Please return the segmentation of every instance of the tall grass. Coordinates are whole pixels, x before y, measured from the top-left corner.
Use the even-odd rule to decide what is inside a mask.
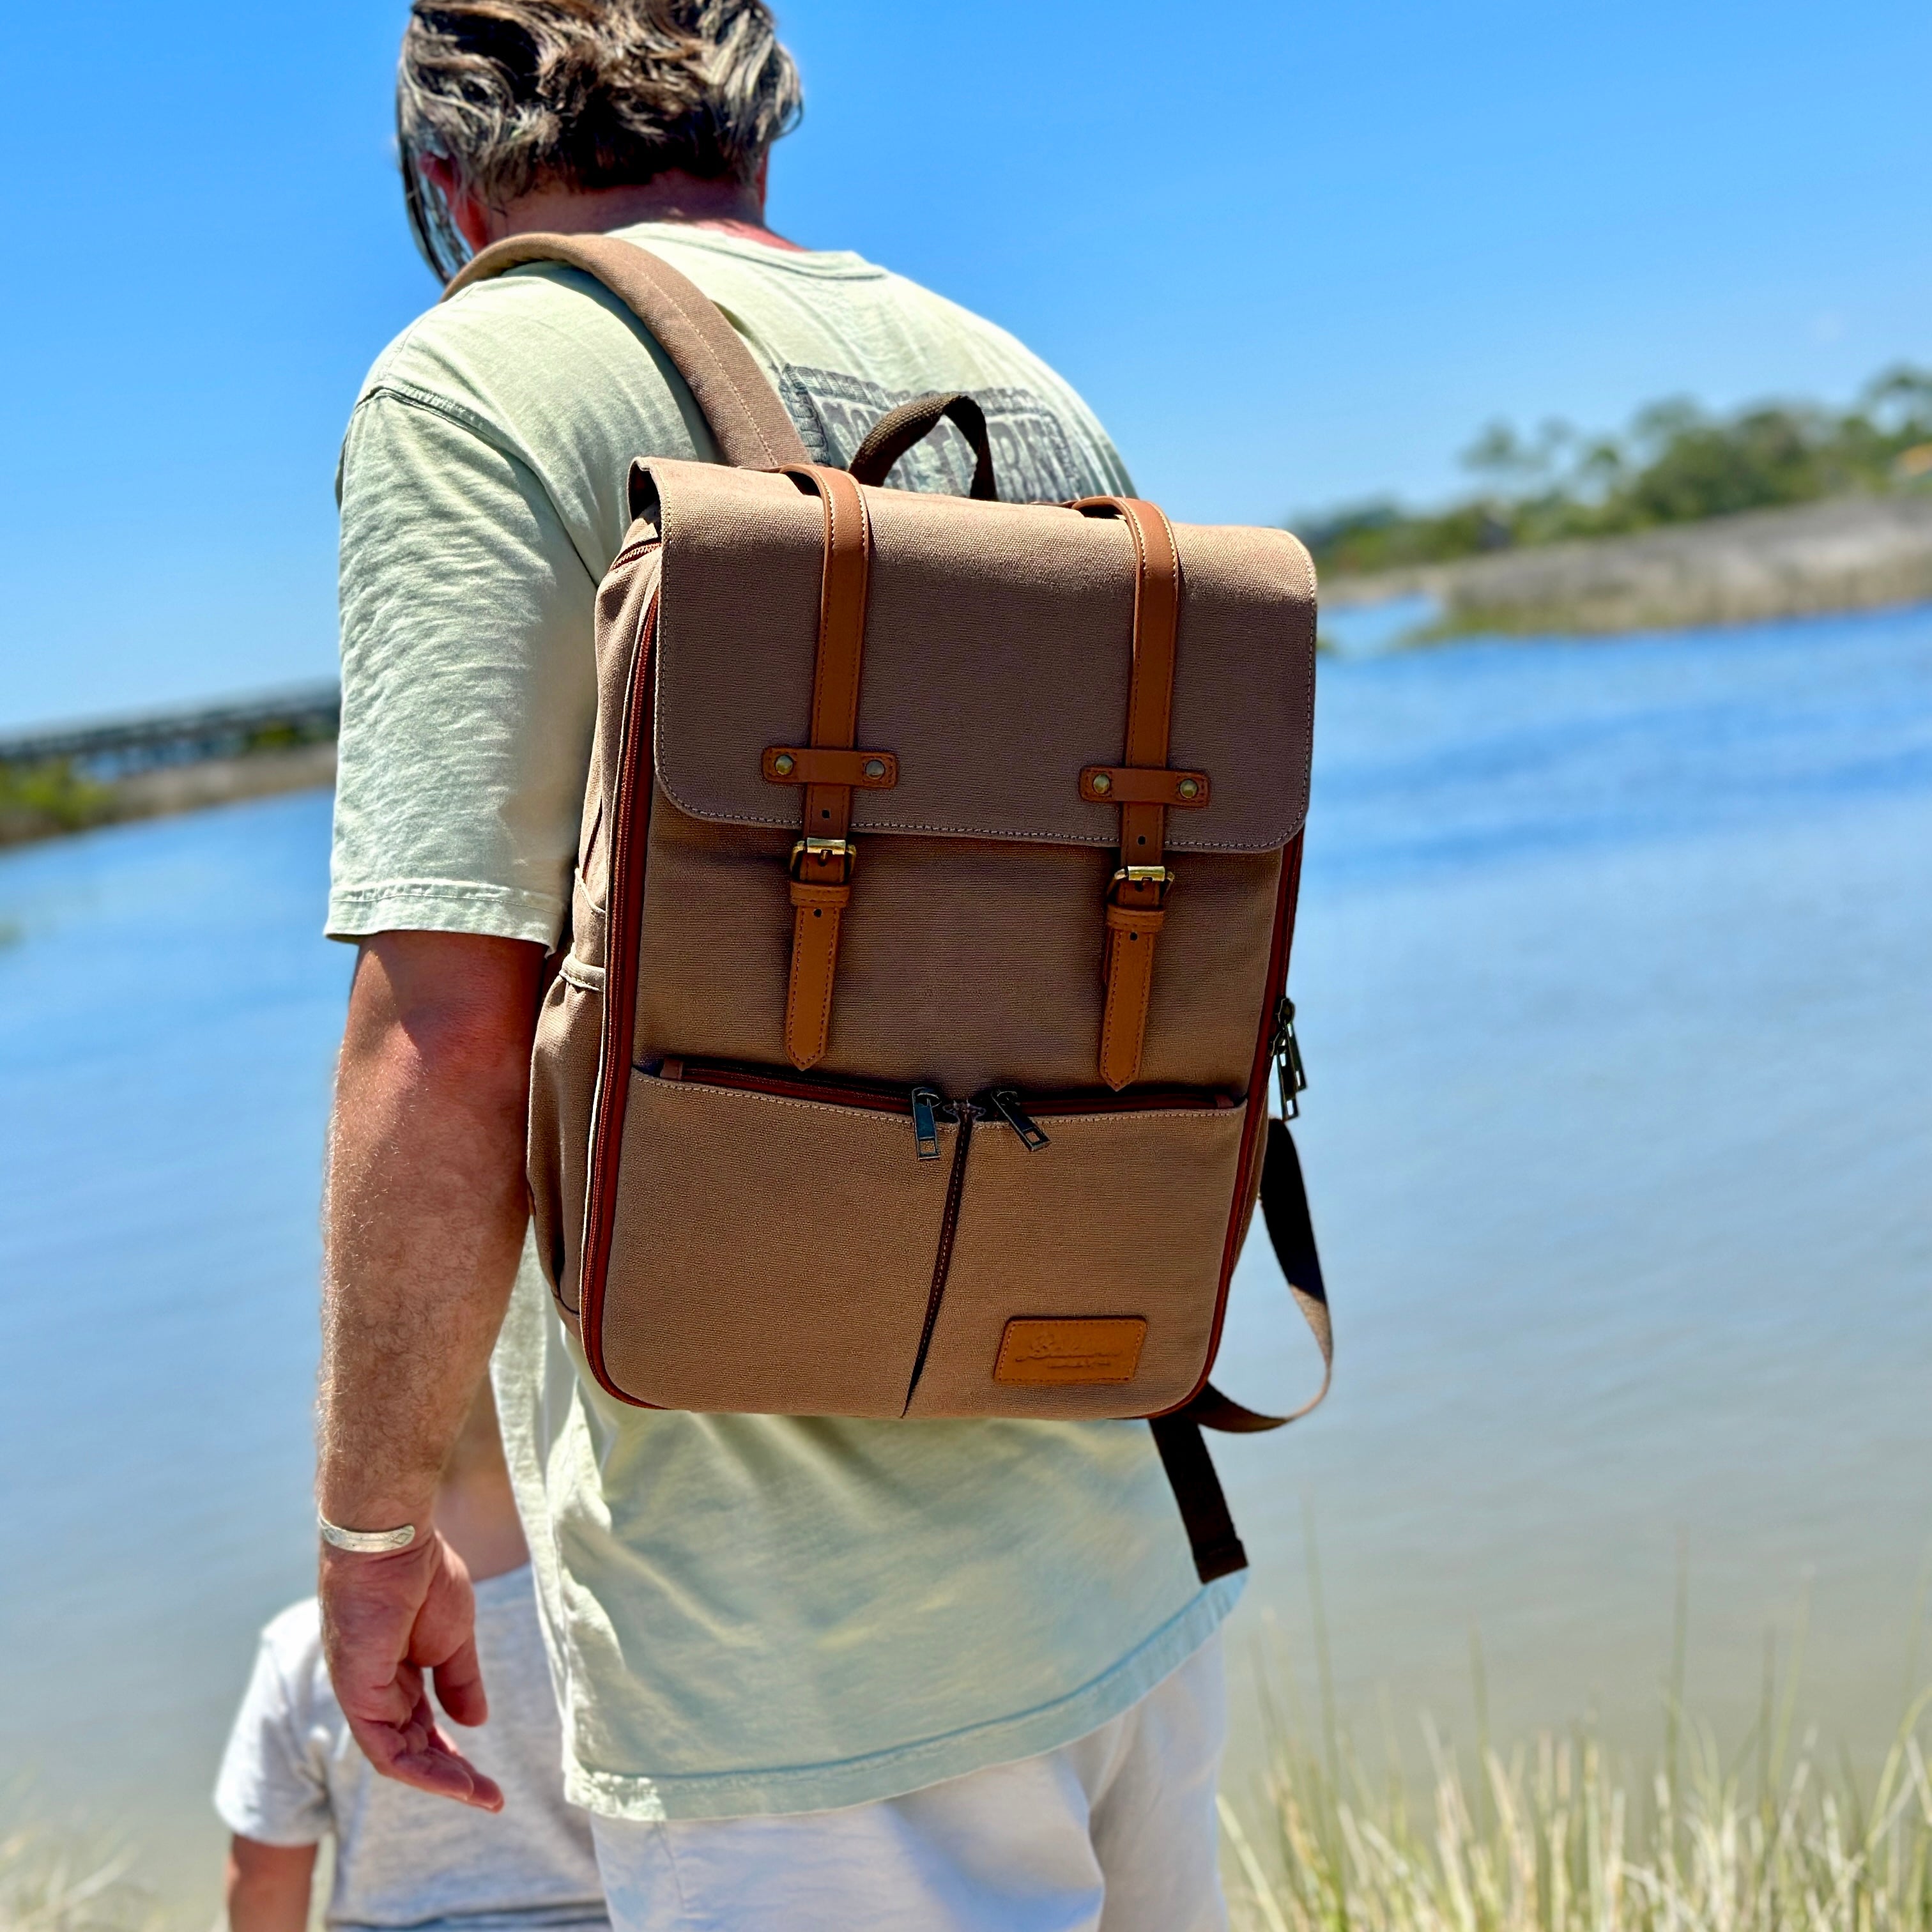
[[[1336,1725],[1312,1543],[1316,1658],[1322,1702],[1318,1724],[1287,1720],[1270,1699],[1268,1768],[1248,1802],[1222,1798],[1222,1820],[1235,1875],[1230,1904],[1239,1932],[1932,1932],[1932,1786],[1922,1734],[1932,1689],[1910,1704],[1874,1786],[1865,1791],[1849,1762],[1827,1766],[1813,1733],[1792,1744],[1797,1670],[1778,1696],[1768,1658],[1760,1719],[1742,1750],[1726,1761],[1710,1730],[1684,1715],[1683,1665],[1686,1600],[1681,1566],[1677,1624],[1664,1737],[1654,1762],[1640,1771],[1616,1758],[1590,1726],[1502,1750],[1489,1742],[1480,1652],[1474,1657],[1478,1738],[1466,1760],[1424,1722],[1427,1764],[1418,1787],[1395,1761],[1380,1778],[1366,1772]]]
[[[159,1914],[150,1896],[126,1880],[129,1858],[79,1851],[70,1840],[51,1832],[28,1826],[0,1834],[0,1932],[150,1932],[159,1924]]]

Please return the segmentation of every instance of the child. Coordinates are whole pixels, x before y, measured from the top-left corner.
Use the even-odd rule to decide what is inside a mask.
[[[226,1748],[214,1796],[217,1810],[233,1833],[226,1880],[230,1932],[306,1932],[318,1844],[328,1834],[336,1840],[333,1881],[325,1917],[330,1928],[467,1928],[476,1932],[564,1928],[605,1932],[608,1924],[586,1817],[562,1797],[560,1732],[525,1545],[516,1515],[489,1387],[485,1382],[452,1455],[436,1502],[435,1526],[466,1564],[476,1589],[476,1637],[490,1710],[488,1724],[464,1735],[464,1750],[504,1790],[504,1810],[493,1816],[376,1776],[350,1736],[321,1658],[318,1607],[313,1598],[281,1612],[265,1629],[253,1676]]]

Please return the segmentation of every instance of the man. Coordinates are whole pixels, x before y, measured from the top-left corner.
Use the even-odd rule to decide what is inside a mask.
[[[593,713],[592,604],[625,528],[624,476],[632,458],[713,454],[688,390],[633,317],[589,278],[546,266],[476,286],[418,321],[377,361],[351,420],[340,472],[344,706],[329,930],[361,944],[340,1066],[330,1166],[320,1486],[325,1642],[338,1694],[362,1748],[386,1774],[489,1810],[501,1796],[439,1729],[425,1685],[459,1725],[485,1712],[463,1567],[427,1526],[437,1474],[489,1359],[540,1590],[563,1723],[567,1791],[589,1810],[614,1924],[802,1928],[1088,1928],[1159,1932],[1222,1926],[1212,1803],[1223,1716],[1216,1634],[1234,1585],[1202,1586],[1148,1429],[1138,1424],[885,1423],[641,1412],[607,1400],[579,1367],[526,1244],[524,1138],[530,1046],[544,959],[565,916]],[[1130,488],[1112,446],[1066,384],[1002,332],[850,254],[801,250],[764,223],[767,152],[798,112],[798,80],[762,0],[415,0],[400,65],[400,137],[412,224],[440,272],[500,236],[536,230],[610,231],[658,250],[722,307],[775,382],[814,457],[843,462],[877,415],[910,393],[970,389],[992,422],[1004,495],[1051,500]],[[896,482],[964,492],[964,448],[935,439],[906,460]]]

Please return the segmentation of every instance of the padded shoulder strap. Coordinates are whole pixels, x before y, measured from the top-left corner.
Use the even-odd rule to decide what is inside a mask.
[[[723,460],[733,466],[764,469],[808,461],[808,453],[783,404],[738,334],[720,310],[689,279],[641,247],[608,236],[535,233],[508,238],[479,252],[449,284],[443,300],[474,284],[528,263],[550,260],[580,269],[602,282],[639,318],[683,375],[712,432]]]

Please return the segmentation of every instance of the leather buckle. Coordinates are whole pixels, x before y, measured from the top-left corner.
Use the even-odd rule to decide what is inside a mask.
[[[850,839],[831,839],[807,836],[799,840],[793,847],[788,870],[792,878],[800,879],[804,865],[837,860],[841,866],[839,884],[846,882],[856,867],[856,846]]]

